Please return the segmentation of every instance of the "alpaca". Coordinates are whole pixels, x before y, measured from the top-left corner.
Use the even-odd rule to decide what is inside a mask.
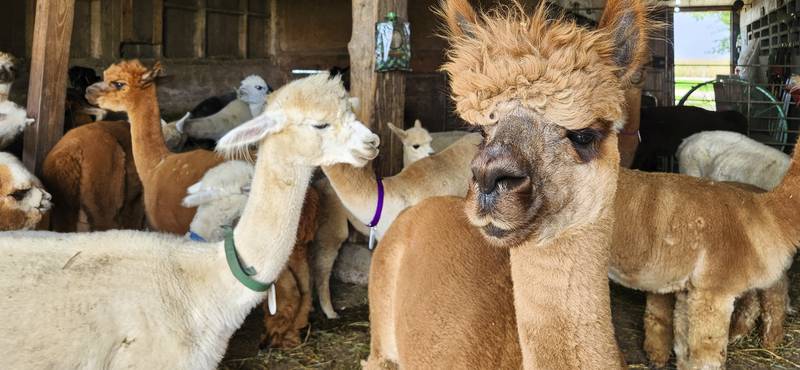
[[[371,349],[365,368],[395,365],[412,368],[594,368],[601,369],[622,368],[623,362],[613,334],[607,273],[619,157],[616,131],[625,119],[624,91],[646,55],[646,36],[649,30],[643,1],[607,1],[600,28],[592,31],[560,18],[548,20],[544,2],[529,17],[517,6],[504,7],[478,15],[466,0],[449,0],[443,7],[452,46],[444,70],[448,73],[457,113],[471,124],[481,127],[486,136],[472,164],[473,179],[466,199],[432,198],[403,213],[393,224],[373,256],[369,285]]]
[[[390,123],[388,125],[391,131],[400,139],[403,144],[403,168],[407,167],[417,160],[424,158],[436,152],[437,153],[448,147],[461,138],[470,133],[465,131],[452,131],[433,133],[433,134],[423,127],[419,119],[417,119],[411,128],[404,130],[397,127]]]
[[[308,325],[308,317],[312,304],[309,265],[307,257],[307,246],[312,240],[317,227],[317,215],[319,204],[319,196],[313,188],[309,188],[301,213],[300,225],[298,227],[297,240],[287,266],[276,282],[277,312],[274,316],[268,314],[264,317],[266,332],[261,344],[281,348],[290,348],[301,344],[298,330]],[[213,242],[223,241],[224,237],[224,226],[233,226],[240,217],[246,204],[254,171],[252,164],[242,161],[235,160],[225,162],[207,171],[202,180],[189,188],[183,204],[188,207],[197,207],[197,212],[192,222],[188,237]]]
[[[762,189],[770,190],[775,188],[780,183],[789,167],[790,163],[790,157],[777,149],[770,147],[739,133],[724,131],[707,131],[692,135],[685,139],[678,148],[676,155],[678,159],[680,173],[696,177],[704,177],[719,181],[729,181],[750,184]]]
[[[17,158],[8,153],[0,152],[0,231],[27,229],[35,227],[46,213],[52,206],[50,194],[43,188],[39,180],[31,174]]]
[[[198,181],[206,171],[222,162],[223,158],[213,152],[205,150],[196,150],[180,153],[171,153],[165,143],[160,123],[160,116],[156,93],[155,79],[161,74],[161,67],[159,62],[151,69],[147,69],[137,60],[120,62],[109,67],[104,73],[104,81],[94,84],[87,89],[87,99],[92,103],[112,111],[126,111],[130,117],[132,149],[136,169],[143,185],[145,213],[150,226],[155,230],[179,234],[186,233],[196,210],[182,206],[181,201],[188,187]]]
[[[347,221],[365,236],[371,232],[367,226],[373,219],[378,196],[376,175],[369,167],[357,168],[345,165],[323,166],[324,171],[328,178],[317,182],[315,186],[319,191],[322,199],[319,228],[312,246],[312,263],[315,286],[323,312],[329,319],[338,317],[332,305],[329,286],[331,272],[340,249],[348,234]],[[465,196],[471,175],[469,163],[476,152],[481,138],[479,134],[475,133],[466,136],[442,152],[415,162],[396,175],[382,180],[384,191],[383,207],[379,221],[375,227],[374,235],[376,240],[380,240],[393,221],[401,211],[429,197],[448,195]]]
[[[75,128],[69,131],[58,141],[45,158],[42,169],[42,181],[53,194],[55,206],[51,214],[51,230],[61,232],[86,231],[99,231],[115,229],[141,229],[145,224],[142,184],[135,166],[130,134],[130,125],[123,121],[98,121]]]
[[[227,132],[244,122],[260,114],[267,96],[271,90],[268,84],[260,76],[252,75],[243,79],[237,93],[237,100],[232,101],[220,111],[208,117],[191,119],[177,125],[178,131],[187,134],[190,138],[218,140]]]
[[[262,114],[232,131],[220,141],[218,150],[229,155],[241,153],[254,143],[259,145],[251,193],[241,219],[226,242],[202,243],[169,234],[119,230],[93,233],[11,232],[0,236],[0,291],[4,292],[0,325],[0,367],[9,369],[80,368],[215,369],[225,350],[229,338],[255,305],[261,302],[268,284],[277,278],[291,254],[302,205],[310,179],[316,166],[344,162],[361,167],[376,156],[379,139],[355,118],[340,80],[324,74],[293,81],[277,91]],[[40,319],[44,316],[50,318],[46,325]]]
[[[16,104],[8,99],[11,87],[16,77],[16,60],[11,54],[0,52],[0,150],[8,147],[27,126],[34,122],[34,119],[28,118],[25,109]]]
[[[613,241],[610,278],[625,286],[653,293],[676,293],[674,347],[679,368],[722,368],[725,362],[729,327],[735,298],[748,291],[773,286],[786,272],[800,242],[800,232],[798,215],[800,183],[800,151],[795,150],[790,166],[780,185],[765,193],[757,193],[737,186],[682,175],[650,173],[624,170],[620,172],[619,195],[615,203],[616,224]],[[654,332],[664,329],[653,327],[648,330]],[[655,358],[656,364],[667,359]]]

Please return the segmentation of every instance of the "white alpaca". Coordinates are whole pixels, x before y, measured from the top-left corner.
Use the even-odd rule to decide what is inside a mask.
[[[13,232],[0,235],[0,290],[4,293],[0,310],[0,369],[80,368],[91,369],[214,369],[224,353],[229,338],[254,306],[263,300],[265,294],[247,288],[242,281],[263,285],[276,279],[291,254],[304,197],[315,166],[342,163],[363,166],[377,155],[378,137],[356,120],[340,79],[321,74],[292,82],[276,92],[263,113],[225,136],[218,145],[220,151],[230,154],[245,152],[251,144],[259,144],[251,195],[232,237],[241,265],[252,267],[256,272],[248,279],[237,280],[227,262],[224,243],[197,243],[176,235],[131,231],[117,231],[71,234],[44,232]]]
[[[6,53],[0,52],[0,151],[10,145],[21,132],[35,120],[27,117],[26,110],[8,99],[11,87],[16,77],[15,58],[11,55]]]
[[[454,143],[464,136],[470,133],[466,131],[451,131],[431,133],[421,125],[421,121],[416,119],[413,127],[404,130],[397,127],[390,123],[388,125],[391,131],[400,138],[403,144],[403,166],[406,167],[418,160],[426,157],[434,153],[440,152]]]
[[[208,241],[218,241],[223,239],[224,233],[222,226],[233,226],[236,220],[240,217],[247,202],[254,173],[253,165],[244,161],[232,160],[220,164],[206,172],[201,180],[187,189],[187,195],[182,202],[185,207],[197,207],[197,211],[190,225],[190,232],[186,235],[191,238],[197,236]]]
[[[51,196],[42,186],[39,180],[30,173],[16,157],[8,153],[0,152],[0,231],[27,229],[34,228],[51,206]]]
[[[790,156],[784,153],[741,134],[727,131],[707,131],[692,135],[683,141],[676,153],[679,163],[680,173],[698,177],[704,177],[719,181],[730,181],[753,185],[766,190],[770,190],[776,187],[782,180],[790,164]]]
[[[252,75],[243,80],[237,92],[237,98],[220,111],[210,116],[201,118],[185,120],[176,126],[178,131],[187,134],[190,138],[218,140],[233,128],[254,117],[261,113],[270,90],[268,85],[260,76]]]
[[[312,263],[315,285],[323,312],[329,319],[338,317],[331,303],[329,283],[332,269],[342,244],[347,237],[348,230],[347,225],[348,220],[361,234],[368,234],[369,230],[366,226],[374,216],[378,197],[377,192],[377,182],[374,172],[368,168],[356,168],[346,165],[322,167],[328,178],[321,180],[314,184],[320,193],[321,203],[318,229],[312,247]],[[450,195],[463,197],[467,193],[468,182],[472,175],[469,165],[477,150],[481,139],[480,134],[473,133],[465,136],[442,152],[421,159],[411,164],[396,175],[382,180],[385,192],[382,213],[379,221],[375,228],[375,240],[380,240],[400,212],[430,197]]]

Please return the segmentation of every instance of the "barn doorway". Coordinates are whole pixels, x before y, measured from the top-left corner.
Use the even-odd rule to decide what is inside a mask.
[[[674,66],[675,86],[675,105],[695,86],[714,79],[718,75],[729,75],[731,70],[730,60],[731,56],[731,11],[686,11],[678,10],[674,15],[674,48],[675,62]],[[710,110],[716,110],[713,84],[708,84],[697,89],[686,100],[683,104],[699,107]]]

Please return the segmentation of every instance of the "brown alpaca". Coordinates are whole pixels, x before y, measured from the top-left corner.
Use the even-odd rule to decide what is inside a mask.
[[[183,207],[180,202],[186,194],[186,189],[200,179],[207,170],[222,162],[223,158],[211,151],[197,150],[181,153],[171,153],[165,143],[161,128],[159,105],[157,101],[155,79],[162,73],[159,62],[149,71],[137,60],[121,62],[110,67],[104,73],[104,81],[94,84],[87,89],[87,100],[105,109],[116,111],[127,111],[131,124],[132,150],[137,171],[142,181],[144,192],[144,204],[148,222],[153,229],[178,234],[185,234],[197,209]]]
[[[366,368],[377,368],[394,364],[411,368],[589,368],[622,368],[623,361],[615,341],[611,319],[607,270],[619,157],[615,128],[624,121],[624,90],[631,72],[641,65],[648,28],[645,5],[638,1],[609,1],[599,30],[593,32],[561,19],[547,20],[544,5],[527,17],[517,5],[478,15],[465,0],[450,0],[443,6],[452,45],[446,65],[458,113],[470,123],[482,126],[486,137],[471,167],[475,178],[465,200],[433,198],[404,213],[395,221],[373,257],[369,289],[372,348]],[[467,217],[457,213],[463,206]],[[514,287],[509,292],[508,275]],[[510,330],[516,321],[516,335]]]
[[[85,231],[98,231],[114,229],[141,229],[144,225],[144,208],[142,200],[142,185],[135,167],[131,145],[129,123],[120,121],[100,121],[69,130],[47,155],[42,168],[42,180],[54,197],[55,206],[51,214],[51,229],[60,232]]]
[[[780,185],[769,192],[758,194],[727,184],[680,175],[649,173],[624,170],[620,172],[619,195],[615,203],[616,225],[609,277],[626,286],[650,292],[676,293],[675,314],[675,351],[679,368],[723,368],[725,363],[729,326],[735,298],[750,290],[769,287],[776,283],[785,273],[800,242],[800,177],[799,150],[795,150],[789,170]]]
[[[266,314],[264,320],[266,332],[262,339],[262,346],[268,345],[279,348],[292,348],[301,344],[299,330],[308,326],[308,318],[312,305],[311,278],[308,255],[309,244],[313,241],[317,227],[317,218],[319,213],[320,197],[317,191],[309,186],[301,213],[302,217],[298,227],[296,243],[286,267],[276,282],[276,297],[278,305],[278,312],[273,316]],[[268,312],[267,302],[264,302],[264,311]]]

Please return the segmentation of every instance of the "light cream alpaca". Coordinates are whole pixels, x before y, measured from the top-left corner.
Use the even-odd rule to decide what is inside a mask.
[[[322,167],[328,178],[314,183],[321,194],[320,225],[312,245],[312,266],[314,273],[315,286],[323,311],[329,319],[338,317],[331,303],[329,283],[331,273],[335,260],[348,233],[347,223],[348,221],[361,233],[366,235],[370,232],[366,226],[373,218],[377,202],[377,179],[371,167],[356,168],[346,165]],[[376,229],[376,239],[380,240],[393,221],[401,211],[429,197],[449,195],[465,196],[471,174],[468,164],[476,152],[480,138],[480,134],[469,134],[440,153],[415,162],[396,175],[382,180],[385,193],[382,215]]]
[[[16,59],[11,55],[6,53],[0,52],[0,151],[12,143],[19,134],[29,125],[35,121],[27,117],[26,110],[8,99],[11,87],[16,77]]]
[[[421,121],[416,119],[413,127],[404,130],[397,127],[390,123],[388,125],[391,131],[400,138],[403,144],[403,166],[406,167],[418,160],[426,157],[434,153],[440,152],[451,145],[470,132],[465,131],[452,131],[431,133],[421,125]]]
[[[127,369],[214,369],[224,353],[228,340],[254,306],[263,300],[264,294],[251,291],[235,278],[227,264],[223,243],[197,243],[176,235],[130,231],[111,231],[94,233],[62,234],[46,232],[13,232],[0,236],[0,291],[4,292],[0,313],[0,369],[80,368]],[[247,151],[250,145],[259,143],[258,158],[250,197],[233,237],[242,265],[255,268],[254,280],[265,283],[275,280],[292,252],[303,200],[315,166],[344,162],[361,167],[377,155],[378,138],[359,122],[351,111],[346,92],[338,77],[331,79],[325,74],[294,81],[277,91],[264,113],[228,134],[219,144],[220,150],[229,154]]]
[[[393,365],[403,368],[443,368],[610,369],[623,367],[613,334],[607,276],[619,155],[614,126],[624,120],[624,92],[631,72],[641,66],[646,50],[647,23],[645,6],[639,1],[608,1],[598,31],[590,31],[563,20],[547,20],[545,6],[526,17],[515,5],[478,16],[466,0],[448,0],[444,10],[453,46],[444,69],[448,72],[459,115],[473,124],[483,126],[486,137],[472,165],[475,179],[466,200],[434,197],[403,213],[391,227],[373,257],[369,284],[371,352],[365,368],[375,369]]]
[[[42,186],[39,180],[29,172],[17,158],[8,153],[0,152],[0,231],[27,229],[35,227],[52,205],[50,195]]]

